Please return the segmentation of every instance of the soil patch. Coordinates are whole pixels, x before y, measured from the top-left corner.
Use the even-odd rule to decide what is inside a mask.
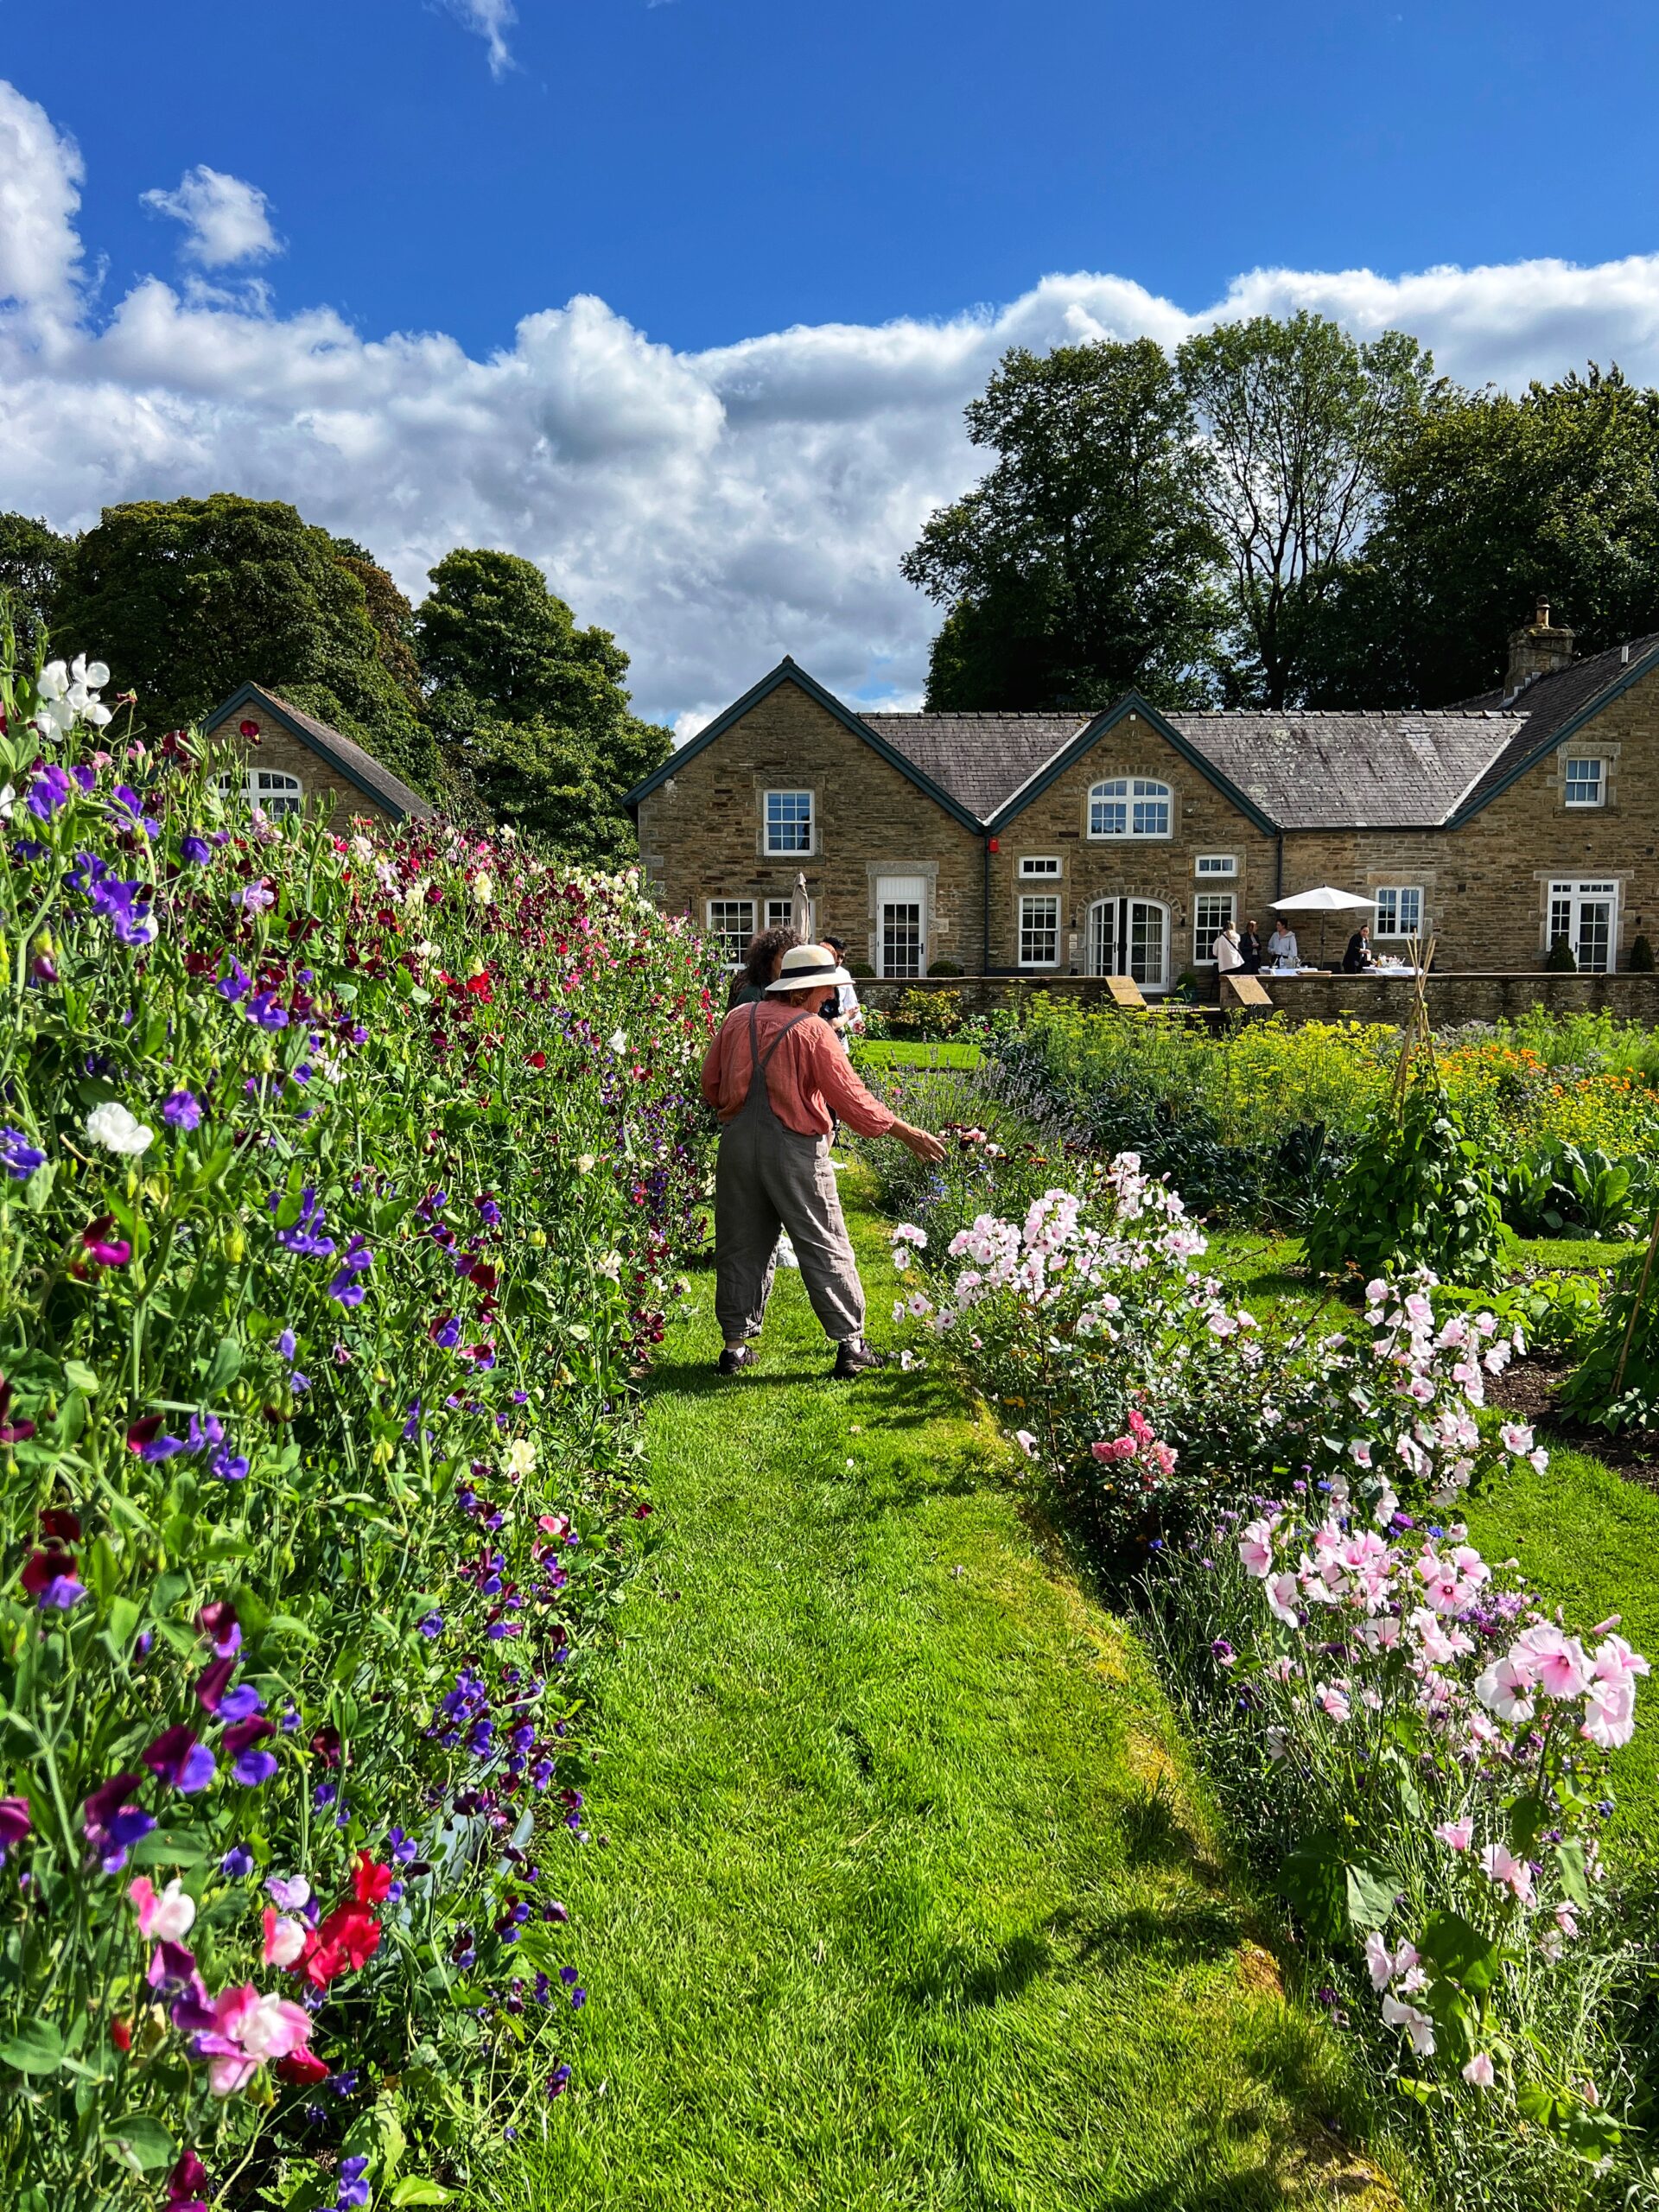
[[[1546,1444],[1552,1442],[1592,1455],[1629,1481],[1659,1494],[1659,1433],[1633,1431],[1616,1435],[1565,1416],[1557,1409],[1557,1395],[1570,1370],[1571,1362],[1523,1357],[1514,1359],[1501,1375],[1489,1382],[1488,1395],[1493,1402],[1531,1424]]]

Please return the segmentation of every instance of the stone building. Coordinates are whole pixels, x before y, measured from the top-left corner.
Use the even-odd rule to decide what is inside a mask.
[[[433,806],[352,740],[257,684],[245,683],[204,722],[204,734],[217,739],[233,734],[246,754],[246,796],[270,816],[296,813],[327,797],[341,822],[356,814],[394,823],[431,817]]]
[[[787,658],[629,795],[646,874],[663,905],[691,914],[737,958],[751,931],[786,917],[798,871],[806,875],[816,929],[844,938],[860,968],[886,978],[926,974],[1128,974],[1148,992],[1210,966],[1212,939],[1228,920],[1270,925],[1269,899],[1328,883],[1375,899],[1374,941],[1383,953],[1433,933],[1440,969],[1536,971],[1555,938],[1566,937],[1582,970],[1623,967],[1638,935],[1659,934],[1659,634],[1584,660],[1541,603],[1535,620],[1514,634],[1503,692],[1440,711],[1162,713],[1132,694],[1093,715],[855,712]],[[1332,931],[1325,958],[1340,957],[1346,929]]]

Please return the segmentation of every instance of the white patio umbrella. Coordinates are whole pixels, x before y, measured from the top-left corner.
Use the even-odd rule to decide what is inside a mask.
[[[791,896],[790,926],[797,937],[803,941],[810,939],[811,933],[810,902],[804,872],[798,872]]]
[[[1320,955],[1323,958],[1325,917],[1332,912],[1351,912],[1362,910],[1374,911],[1377,901],[1360,894],[1345,892],[1331,886],[1321,886],[1303,893],[1268,902],[1270,911],[1281,914],[1318,914],[1320,918]]]

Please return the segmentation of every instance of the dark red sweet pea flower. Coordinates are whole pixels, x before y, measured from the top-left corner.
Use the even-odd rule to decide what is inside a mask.
[[[239,734],[252,743],[257,743],[261,741],[262,734],[258,723],[251,720],[243,720],[238,726]]]
[[[30,1421],[22,1418],[13,1421],[10,1418],[11,1391],[10,1384],[3,1376],[0,1376],[0,1443],[8,1444],[28,1440],[35,1434],[35,1425]]]
[[[216,1768],[212,1751],[199,1742],[193,1731],[183,1724],[177,1724],[156,1738],[141,1755],[143,1762],[159,1780],[185,1794],[194,1794],[209,1786]]]
[[[331,1726],[324,1726],[315,1732],[310,1740],[310,1748],[314,1755],[331,1768],[338,1766],[341,1762],[342,1748],[339,1730]]]
[[[207,2171],[194,2152],[185,2151],[169,2174],[163,2212],[206,2212],[206,2196],[208,2185]]]
[[[210,1714],[217,1713],[238,1664],[235,1656],[216,1659],[205,1669],[194,1685],[194,1693],[200,1704]]]
[[[263,1717],[253,1715],[234,1723],[226,1729],[223,1738],[224,1747],[228,1757],[236,1758],[255,1744],[276,1732],[274,1724]]]
[[[72,1510],[60,1508],[47,1508],[40,1516],[43,1535],[64,1543],[79,1542],[82,1533],[80,1521]]]
[[[229,1600],[215,1600],[204,1606],[196,1616],[195,1624],[199,1631],[212,1642],[217,1657],[225,1658],[233,1656],[241,1646],[241,1631],[233,1606]]]
[[[273,2070],[285,2084],[298,2087],[310,2087],[326,2080],[330,2073],[329,2066],[308,2049],[302,2049],[276,2062]]]

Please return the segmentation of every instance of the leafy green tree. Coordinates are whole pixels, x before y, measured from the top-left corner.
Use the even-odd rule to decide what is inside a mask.
[[[0,513],[0,622],[9,619],[16,635],[20,664],[29,664],[48,634],[49,610],[61,567],[73,543],[53,531],[44,521],[18,513]]]
[[[411,712],[418,717],[424,714],[424,701],[419,662],[414,646],[414,609],[387,570],[374,562],[372,555],[351,540],[335,538],[336,559],[363,585],[365,609],[376,633],[378,658]]]
[[[1306,686],[1313,638],[1349,558],[1366,531],[1389,458],[1423,410],[1433,387],[1431,359],[1411,336],[1392,330],[1363,345],[1327,318],[1303,312],[1284,321],[1266,315],[1216,327],[1184,342],[1176,357],[1182,386],[1203,429],[1206,507],[1226,556],[1234,635],[1227,692],[1237,702],[1277,709],[1299,702]]]
[[[900,571],[948,612],[931,652],[926,702],[930,709],[1090,708],[1135,687],[1159,705],[1193,704],[1204,697],[1222,608],[1211,581],[1219,549],[1204,510],[1191,409],[1160,346],[1146,339],[1061,347],[1044,357],[1020,348],[1007,353],[984,393],[965,410],[970,441],[996,456],[988,473],[968,494],[931,515]]]
[[[632,715],[625,683],[629,661],[609,632],[581,627],[536,564],[519,556],[484,549],[456,549],[430,571],[431,591],[416,613],[414,635],[432,719],[447,757],[496,818],[540,834],[571,860],[610,864],[633,857],[638,848],[621,801],[626,791],[669,756],[671,734]]]
[[[86,652],[109,664],[114,689],[137,691],[139,726],[154,732],[200,721],[246,680],[259,683],[353,738],[419,789],[436,792],[442,769],[429,734],[385,664],[362,579],[327,531],[308,524],[289,505],[216,493],[207,499],[137,503],[111,508],[64,556],[52,602],[53,643],[62,652]]]
[[[1580,653],[1593,652],[1659,627],[1659,393],[1593,366],[1549,385],[1535,382],[1522,395],[1440,387],[1417,418],[1406,422],[1382,467],[1372,530],[1333,597],[1315,651],[1307,695],[1318,705],[1385,699],[1434,705],[1481,695],[1502,685],[1510,632],[1529,620],[1541,594],[1575,630]]]

